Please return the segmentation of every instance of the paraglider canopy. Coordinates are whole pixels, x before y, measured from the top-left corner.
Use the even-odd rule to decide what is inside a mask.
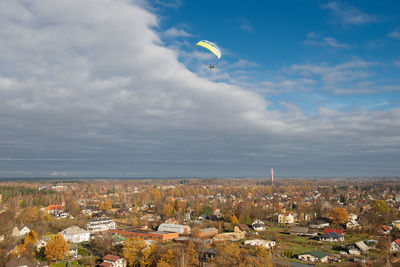
[[[221,52],[217,45],[211,42],[206,40],[202,40],[197,43],[196,46],[201,46],[207,49],[211,52],[219,59],[221,58]]]

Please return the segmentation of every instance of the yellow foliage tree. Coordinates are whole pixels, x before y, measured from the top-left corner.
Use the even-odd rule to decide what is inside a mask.
[[[171,203],[166,203],[165,205],[164,203],[163,213],[165,217],[166,218],[170,218],[172,215],[174,209],[174,205],[171,205]]]
[[[33,230],[31,230],[26,236],[24,240],[24,245],[26,246],[31,245],[35,245],[37,241],[38,237],[38,234]]]
[[[335,223],[344,223],[348,221],[349,216],[347,210],[344,208],[339,207],[335,207],[329,212],[329,216],[331,220]]]
[[[389,207],[387,203],[383,200],[374,200],[374,202],[372,208],[374,211],[380,215],[384,215],[388,213],[389,211]]]
[[[16,257],[25,253],[26,252],[26,248],[24,244],[20,244],[16,246],[15,246],[11,253],[12,256],[15,257]]]
[[[104,202],[104,208],[107,209],[111,209],[112,207],[112,202],[110,200],[106,199]]]
[[[174,253],[171,249],[167,249],[163,254],[161,254],[159,261],[158,260],[157,266],[162,263],[164,264],[163,266],[165,266],[165,264],[167,264],[171,266],[172,266],[174,257],[175,257]]]
[[[256,254],[257,258],[257,262],[256,266],[265,267],[272,267],[273,265],[272,261],[271,252],[264,247],[262,246],[260,246],[258,247],[257,248]]]
[[[38,221],[38,217],[39,213],[37,208],[35,207],[28,207],[24,209],[23,209],[19,215],[17,219],[18,222],[23,223],[33,223],[37,221]]]
[[[149,247],[144,240],[139,239],[138,237],[133,237],[135,238],[128,238],[125,242],[122,249],[123,257],[126,259],[129,266],[149,266],[152,264],[152,260],[150,256],[152,252],[153,248],[154,247]]]
[[[235,243],[228,243],[230,244],[226,244],[218,246],[217,249],[220,253],[215,258],[217,266],[239,266],[239,265],[242,261],[240,250],[239,246]]]
[[[69,247],[63,236],[59,234],[55,235],[55,237],[54,235],[46,245],[45,247],[45,251],[46,259],[51,262],[64,259],[64,258],[67,254],[69,250]]]
[[[238,220],[236,216],[234,214],[231,218],[231,223],[234,224],[238,224]]]
[[[185,250],[185,257],[187,264],[187,266],[199,266],[200,262],[199,261],[199,257],[197,252],[195,249],[194,243],[193,242],[189,242]]]

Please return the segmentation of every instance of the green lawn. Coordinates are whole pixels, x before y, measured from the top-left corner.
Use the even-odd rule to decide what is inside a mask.
[[[78,248],[78,254],[82,256],[89,256],[89,253],[86,249],[82,248]]]
[[[51,264],[50,267],[66,267],[67,262],[66,264],[66,262],[61,262],[63,263]],[[70,266],[73,267],[78,267],[81,265],[76,261],[72,261]]]

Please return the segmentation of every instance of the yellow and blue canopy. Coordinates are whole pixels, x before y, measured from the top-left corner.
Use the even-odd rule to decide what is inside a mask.
[[[221,58],[221,52],[219,48],[215,44],[211,42],[206,40],[202,40],[197,43],[196,46],[201,46],[209,50],[210,51],[219,59]]]

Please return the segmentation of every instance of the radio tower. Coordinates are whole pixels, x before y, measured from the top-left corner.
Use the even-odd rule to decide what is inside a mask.
[[[274,181],[274,172],[272,167],[271,169],[271,181],[272,185]]]

